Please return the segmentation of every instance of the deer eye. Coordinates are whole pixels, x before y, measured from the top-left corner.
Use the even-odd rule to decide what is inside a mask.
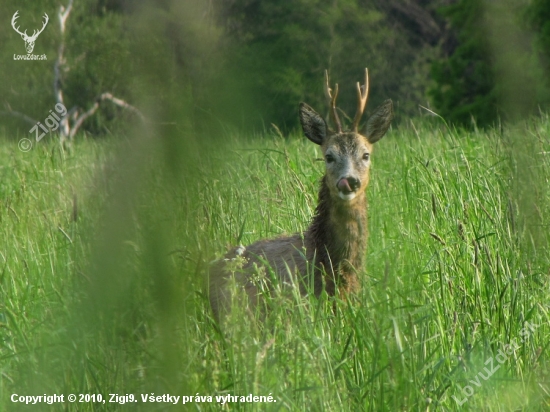
[[[325,157],[327,163],[331,163],[334,162],[335,159],[334,159],[333,155],[327,154]]]
[[[370,154],[369,153],[365,153],[363,156],[363,160],[368,161],[369,159]]]

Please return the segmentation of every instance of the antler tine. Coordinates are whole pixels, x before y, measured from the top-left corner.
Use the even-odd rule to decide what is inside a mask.
[[[16,22],[19,17],[18,12],[19,11],[16,11],[12,18],[12,22],[11,20],[12,26],[17,33],[21,35],[26,35],[26,29],[24,33],[22,33],[19,29],[19,25],[17,28],[16,25],[17,24]]]
[[[338,84],[335,84],[334,94],[330,87],[328,71],[325,69],[325,95],[328,101],[330,113],[331,118],[333,122],[337,129],[338,133],[341,133],[342,131],[341,123],[339,119],[336,107],[336,100],[338,93]]]
[[[369,83],[368,70],[369,69],[365,68],[365,83],[362,87],[358,81],[357,84],[357,92],[358,96],[357,111],[353,123],[353,130],[356,132],[358,128],[361,118],[365,109],[368,98],[369,88]]]
[[[44,20],[43,26],[41,30],[40,31],[42,32],[48,23],[49,21],[49,17],[45,12],[44,16],[42,16]]]
[[[33,32],[33,36],[30,37],[35,38],[44,30],[46,26],[49,21],[49,17],[45,12],[44,16],[42,16],[44,20],[42,28],[39,30],[34,30]]]

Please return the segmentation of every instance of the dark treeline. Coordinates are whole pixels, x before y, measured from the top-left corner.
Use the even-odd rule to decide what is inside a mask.
[[[161,110],[163,102],[177,100],[188,125],[210,131],[220,130],[229,125],[260,130],[274,124],[284,131],[296,127],[298,102],[305,101],[320,111],[327,110],[323,95],[323,71],[328,68],[332,81],[340,84],[339,107],[352,116],[356,106],[355,83],[362,80],[363,68],[368,66],[371,80],[370,111],[385,98],[393,98],[400,119],[427,113],[420,105],[439,113],[447,122],[465,125],[491,125],[498,121],[535,113],[550,102],[550,0],[507,0],[500,2],[469,0],[294,0],[237,0],[181,1],[75,0],[75,9],[67,24],[66,72],[62,76],[65,99],[85,110],[101,92],[110,91],[132,103],[153,106],[160,121],[180,121],[178,112]],[[20,36],[7,24],[1,25],[0,34],[4,45],[0,73],[13,81],[0,84],[4,107],[41,119],[53,106],[53,66],[59,41],[57,14],[60,3],[52,0],[24,4],[11,0],[0,5],[2,15],[11,17],[19,9],[21,23],[30,28],[40,24],[41,15],[46,11],[50,16],[49,26],[37,41],[35,53],[47,53],[48,62],[13,62],[12,54],[24,52]],[[119,118],[117,109],[105,105],[100,114],[87,122],[86,130],[96,133],[112,130],[111,120]],[[17,125],[21,120],[1,118],[6,127]]]
[[[521,0],[503,0],[498,2],[471,0],[462,0],[439,11],[447,19],[454,45],[432,62],[430,74],[435,83],[429,90],[434,108],[451,122],[461,124],[476,122],[480,125],[490,125],[499,120],[514,120],[535,113],[550,102],[550,90],[549,85],[550,71],[547,63],[550,50],[550,14],[550,2],[546,0],[525,1]]]

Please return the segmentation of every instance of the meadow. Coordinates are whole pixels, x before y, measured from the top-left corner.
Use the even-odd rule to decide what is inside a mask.
[[[294,296],[274,299],[262,323],[239,304],[221,327],[211,317],[204,287],[209,262],[222,256],[229,246],[306,229],[315,209],[318,184],[324,168],[317,146],[298,133],[284,137],[275,132],[243,137],[233,133],[207,142],[184,132],[162,138],[133,137],[77,140],[70,150],[61,150],[53,139],[37,142],[29,153],[19,151],[16,138],[0,141],[0,410],[116,411],[121,410],[462,411],[550,411],[550,280],[550,182],[550,119],[542,116],[517,125],[470,131],[451,129],[439,119],[412,120],[395,127],[375,147],[369,192],[369,240],[361,293],[346,300]],[[12,402],[12,395],[65,394],[65,403],[26,405]],[[180,397],[177,405],[149,400],[167,394]],[[67,402],[68,394],[89,394],[82,402]],[[266,402],[250,402],[251,396],[263,396]]]

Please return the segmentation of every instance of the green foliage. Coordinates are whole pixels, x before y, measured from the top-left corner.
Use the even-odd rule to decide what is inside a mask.
[[[226,35],[224,41],[225,57],[221,60],[227,62],[227,70],[224,74],[230,81],[224,85],[228,89],[219,103],[220,107],[232,107],[226,118],[237,124],[275,123],[286,129],[296,126],[296,109],[300,101],[305,101],[322,112],[327,107],[322,94],[324,69],[328,69],[333,82],[338,82],[340,87],[339,106],[352,118],[356,105],[355,83],[363,80],[363,67],[370,68],[371,90],[371,109],[388,97],[400,102],[400,112],[413,113],[416,109],[416,100],[426,86],[426,75],[418,76],[421,66],[417,63],[424,55],[420,47],[410,45],[406,33],[392,26],[391,18],[374,4],[356,0],[329,2],[317,0],[281,1],[237,1],[219,2],[220,12]],[[236,97],[244,100],[237,105],[233,103]],[[217,89],[224,81],[213,81]]]
[[[550,4],[544,0],[533,0],[530,5],[526,13],[533,27],[537,32],[540,52],[546,54],[544,58],[549,59],[550,41]],[[546,64],[550,64],[547,59]]]
[[[99,6],[96,0],[75,1],[66,25],[64,57],[65,61],[61,75],[61,83],[67,109],[78,107],[81,113],[89,109],[101,93],[110,92],[120,98],[131,101],[135,98],[133,91],[136,71],[130,53],[130,45],[139,40],[131,37],[127,28],[128,16],[111,11],[107,8]],[[0,36],[5,47],[2,57],[3,63],[0,67],[0,75],[11,80],[0,85],[0,93],[3,97],[2,110],[8,107],[15,111],[21,112],[37,121],[43,121],[55,106],[54,89],[54,66],[61,41],[58,15],[60,3],[55,1],[41,2],[18,2],[11,1],[0,4],[0,11],[7,19],[0,32]],[[40,27],[44,13],[49,14],[49,21],[44,31],[38,38],[33,53],[38,55],[45,54],[48,59],[43,61],[29,61],[13,60],[13,54],[26,54],[21,37],[13,30],[8,22],[16,10],[19,10],[21,29],[31,33],[36,28]],[[97,133],[105,133],[113,124],[112,120],[119,115],[120,110],[105,104],[103,109],[85,123],[85,129]],[[1,118],[12,130],[17,129],[22,133],[27,133],[32,125],[24,123],[19,119]]]
[[[322,91],[324,70],[329,69],[332,81],[340,85],[339,107],[351,117],[355,110],[355,83],[362,80],[363,67],[370,68],[371,88],[369,110],[386,98],[395,100],[397,117],[416,115],[419,104],[425,105],[429,87],[434,110],[453,123],[490,125],[500,117],[505,119],[518,118],[532,113],[550,101],[547,6],[545,1],[509,0],[498,2],[462,0],[444,8],[438,17],[434,11],[439,3],[434,0],[416,0],[409,2],[344,0],[336,2],[301,0],[290,2],[279,0],[237,0],[205,2],[147,1],[133,3],[126,0],[83,0],[76,2],[67,23],[65,56],[66,64],[62,74],[62,84],[67,106],[88,110],[101,93],[108,91],[138,106],[151,108],[152,117],[164,124],[183,123],[194,130],[221,133],[229,126],[264,129],[274,122],[284,132],[297,126],[296,108],[300,101],[306,101],[322,113],[326,107]],[[4,111],[15,110],[42,121],[53,107],[53,67],[60,42],[57,13],[60,3],[52,1],[22,3],[10,0],[0,4],[2,14],[9,17],[19,8],[21,26],[30,29],[40,26],[43,13],[48,13],[51,21],[38,40],[35,53],[46,53],[48,61],[14,61],[11,56],[24,50],[20,37],[6,24],[0,27],[0,36],[4,51],[0,75],[11,80],[0,85]],[[123,110],[106,102],[96,115],[86,121],[85,130],[98,134],[114,130]],[[183,122],[180,112],[155,112],[162,102],[179,93],[182,97]],[[535,55],[525,32],[518,36],[518,16],[524,16],[537,39]],[[26,134],[31,125],[22,123],[21,119],[2,116],[2,127]],[[455,33],[456,39],[445,32],[446,20]],[[148,82],[155,78],[155,88]]]
[[[142,404],[140,394],[213,396],[213,403],[191,403],[192,409],[219,410],[215,395],[273,395],[277,403],[230,405],[243,410],[303,410],[352,411],[443,410],[541,411],[548,410],[548,345],[550,334],[548,303],[549,233],[543,225],[550,217],[549,119],[536,119],[524,128],[471,133],[423,123],[391,132],[377,144],[369,190],[369,240],[362,292],[346,301],[298,297],[287,290],[274,295],[263,323],[258,323],[241,301],[221,329],[211,320],[203,286],[209,263],[242,235],[242,243],[305,229],[314,211],[318,181],[323,169],[317,147],[302,136],[225,137],[225,143],[195,142],[187,132],[178,141],[181,150],[172,150],[167,132],[155,139],[136,136],[131,142],[82,140],[76,143],[71,154],[61,152],[53,142],[40,142],[28,153],[20,152],[12,142],[0,141],[0,193],[5,207],[1,208],[0,277],[0,410],[22,409],[10,401],[11,394],[134,394],[139,408],[156,410],[168,405]],[[68,411],[127,410],[127,406],[111,403],[64,403]],[[502,363],[494,357],[514,341],[519,345]],[[498,370],[486,379],[479,377],[491,358]],[[527,192],[533,192],[531,211],[521,201]],[[39,405],[40,410],[58,410],[60,405]],[[539,221],[526,218],[533,212],[541,216]],[[173,173],[172,162],[178,165],[180,173]],[[537,174],[523,170],[528,164]],[[474,396],[465,396],[470,385]]]
[[[33,118],[43,120],[55,103],[52,98],[53,70],[52,70],[55,51],[56,21],[56,1],[28,2],[23,3],[11,0],[0,3],[0,13],[3,17],[3,23],[0,28],[0,40],[3,44],[1,56],[0,75],[4,78],[9,80],[0,84],[0,94],[2,98],[0,105],[0,112],[9,108],[16,111],[22,112]],[[38,55],[47,54],[48,60],[42,61],[15,61],[13,56],[26,54],[23,41],[20,35],[15,32],[11,26],[11,18],[17,10],[19,13],[18,24],[21,30],[31,34],[42,25],[44,13],[49,14],[49,23],[37,39],[33,53]],[[32,125],[23,123],[18,119],[0,116],[3,126],[20,126],[25,134]]]
[[[431,74],[437,85],[430,90],[435,110],[448,121],[460,124],[469,124],[474,119],[478,125],[488,125],[495,121],[498,114],[496,82],[490,46],[488,39],[488,30],[483,21],[484,10],[483,2],[475,0],[462,0],[455,4],[442,8],[442,12],[449,20],[457,34],[458,45],[450,56],[433,62]]]
[[[540,79],[542,84],[540,85],[539,90],[543,91],[544,95],[540,97],[540,100],[546,103],[550,103],[550,2],[543,0],[533,0],[526,10],[525,14],[528,25],[536,32],[536,41],[535,45],[543,72],[544,72]]]
[[[477,124],[483,126],[494,124],[500,120],[516,121],[539,112],[539,107],[548,103],[548,83],[532,46],[532,33],[525,29],[523,15],[532,7],[524,0],[504,0],[499,2],[462,0],[455,4],[442,8],[442,12],[449,20],[454,32],[456,45],[450,47],[449,55],[436,60],[432,63],[432,75],[437,85],[430,90],[436,111],[451,122],[463,125]],[[533,25],[537,31],[541,29]]]
[[[75,105],[87,110],[101,93],[108,91],[117,96],[122,96],[126,99],[133,97],[131,79],[135,78],[135,70],[132,64],[132,57],[130,53],[130,39],[125,26],[124,17],[113,13],[108,13],[104,15],[97,15],[91,12],[85,4],[77,2],[68,22],[68,32],[66,38],[66,55],[68,71],[63,77],[66,104],[69,108]],[[108,110],[105,110],[103,120],[100,115],[88,123],[88,127],[95,122],[96,127],[109,118]],[[97,134],[98,128],[92,128]]]

